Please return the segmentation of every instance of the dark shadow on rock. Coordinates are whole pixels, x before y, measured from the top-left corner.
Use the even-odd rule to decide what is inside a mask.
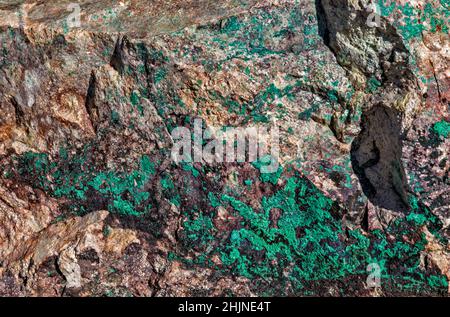
[[[325,45],[329,47],[330,40],[330,36],[328,28],[327,23],[325,12],[323,5],[320,0],[315,0],[315,5],[318,24],[319,35],[321,36],[323,40]]]
[[[352,165],[355,172],[359,179],[365,194],[372,203],[376,206],[395,211],[402,212],[406,212],[409,208],[407,196],[407,180],[401,160],[402,152],[401,127],[401,119],[398,111],[381,105],[376,105],[363,114],[361,122],[361,131],[357,138],[352,142],[351,155]]]

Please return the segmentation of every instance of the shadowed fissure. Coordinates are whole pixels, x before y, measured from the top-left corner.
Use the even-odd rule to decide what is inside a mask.
[[[376,105],[363,114],[361,122],[361,132],[353,142],[351,150],[352,166],[361,183],[364,193],[373,204],[379,207],[395,211],[403,212],[408,209],[406,176],[401,161],[402,151],[401,128],[401,120],[398,111],[381,105]]]

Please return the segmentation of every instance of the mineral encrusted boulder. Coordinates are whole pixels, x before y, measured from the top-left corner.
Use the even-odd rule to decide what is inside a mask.
[[[0,1],[0,296],[271,296],[335,296],[448,295],[450,272],[450,188],[449,1],[283,0],[107,1],[16,1]],[[184,127],[193,132],[199,119],[209,140],[219,139],[218,127],[279,129],[278,170],[264,173],[265,157],[243,162],[211,161],[178,162],[173,159],[174,131]],[[262,146],[269,148],[272,141],[265,139]]]

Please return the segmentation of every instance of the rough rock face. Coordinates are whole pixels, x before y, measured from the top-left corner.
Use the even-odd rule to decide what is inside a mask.
[[[307,296],[311,295],[334,296],[448,295],[450,272],[450,204],[449,5],[448,1],[377,1],[374,15],[367,0],[127,1],[48,1],[0,1],[0,296]],[[177,128],[184,127],[193,134],[199,118],[206,140],[219,140],[219,127],[279,129],[279,168],[271,173],[262,172],[267,160],[175,162],[172,155]],[[262,147],[273,147],[273,140],[262,139]],[[193,157],[200,150],[193,135]]]

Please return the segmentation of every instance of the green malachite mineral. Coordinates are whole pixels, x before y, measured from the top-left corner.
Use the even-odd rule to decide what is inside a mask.
[[[112,1],[16,1],[0,2],[0,296],[420,296],[448,296],[450,272],[450,158],[449,0],[413,1],[282,0]]]

